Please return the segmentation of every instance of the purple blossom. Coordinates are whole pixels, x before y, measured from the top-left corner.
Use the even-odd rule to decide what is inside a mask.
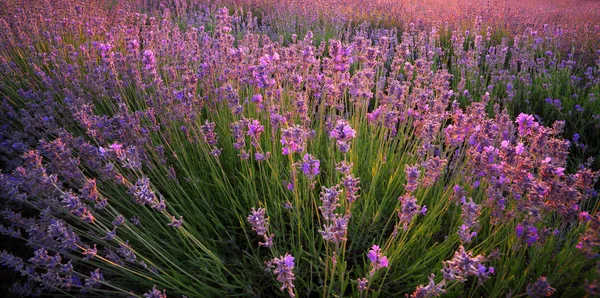
[[[414,192],[417,188],[419,184],[420,173],[419,166],[417,165],[413,166],[409,166],[407,165],[405,169],[406,178],[406,182],[405,187],[406,191],[410,193]]]
[[[90,260],[88,259],[92,259],[97,255],[97,251],[96,244],[94,244],[93,248],[86,248],[82,253],[84,256],[85,254],[85,259]]]
[[[166,292],[164,289],[163,292],[160,292],[160,291],[156,289],[156,285],[154,285],[152,289],[147,292],[143,294],[143,297],[148,298],[167,298]]]
[[[435,275],[431,274],[429,278],[429,284],[425,285],[421,285],[417,287],[415,291],[408,297],[413,298],[423,298],[438,297],[446,292],[444,288],[446,285],[446,280],[442,280],[442,281],[436,285],[434,279]]]
[[[179,219],[176,219],[175,216],[171,216],[171,223],[168,224],[168,226],[175,228],[180,228],[183,222],[183,216],[179,216]]]
[[[318,176],[320,169],[320,161],[309,154],[305,154],[303,158],[302,162],[300,165],[300,167],[303,173],[311,180]]]
[[[358,192],[360,189],[359,185],[360,183],[360,178],[356,178],[352,175],[351,174],[347,174],[343,179],[342,177],[342,186],[343,186],[346,193],[346,197],[349,203],[352,203],[356,201],[359,197]]]
[[[353,164],[348,162],[344,160],[345,161],[342,161],[337,164],[336,165],[336,170],[341,173],[345,175],[347,175],[351,172]]]
[[[214,122],[210,122],[206,120],[204,125],[201,126],[201,132],[205,142],[209,145],[212,146],[216,145],[218,138],[217,134],[214,131],[216,125]]]
[[[248,130],[247,135],[250,136],[251,142],[254,147],[258,147],[259,146],[258,142],[260,138],[260,136],[264,130],[264,126],[262,126],[258,120],[253,119],[249,119],[247,124]]]
[[[351,214],[347,213],[343,216],[338,214],[334,214],[332,218],[329,219],[327,224],[324,225],[324,229],[319,231],[323,237],[325,241],[336,243],[340,243],[347,240],[346,236],[348,228],[348,223],[350,219],[350,215]]]
[[[294,284],[295,276],[293,272],[295,265],[294,261],[294,257],[287,253],[283,256],[278,257],[280,258],[275,258],[268,262],[267,263],[267,268],[273,268],[273,274],[277,275],[276,280],[281,283],[281,291],[287,290],[290,297],[295,297],[294,288]]]
[[[282,152],[285,156],[292,153],[301,153],[305,150],[308,133],[305,129],[298,125],[296,125],[282,130],[281,136]]]
[[[350,127],[347,121],[342,119],[338,119],[334,128],[330,133],[330,137],[336,140],[338,148],[341,152],[346,153],[349,149],[349,143],[356,135],[356,131]]]
[[[465,282],[469,276],[474,276],[478,277],[479,283],[482,283],[489,278],[491,274],[494,274],[494,267],[486,267],[482,264],[486,259],[480,255],[473,257],[472,253],[465,251],[464,247],[461,244],[452,259],[448,261],[443,261],[444,267],[442,271],[445,281],[452,281]]]
[[[358,285],[358,289],[359,293],[361,293],[369,289],[367,289],[368,280],[365,278],[358,278],[357,281]]]
[[[90,277],[85,279],[85,287],[84,289],[88,290],[92,288],[100,286],[101,282],[105,281],[104,280],[103,274],[101,273],[99,268],[97,268],[97,269],[91,272],[90,273]]]
[[[386,256],[384,256],[379,246],[377,245],[373,245],[369,251],[368,255],[367,255],[371,263],[371,268],[370,274],[371,276],[378,270],[382,268],[387,268],[389,264],[388,265],[388,260]]]
[[[259,245],[266,247],[271,247],[274,234],[268,234],[268,220],[266,217],[266,210],[263,208],[258,208],[258,210],[252,208],[251,214],[246,218],[251,225],[252,230],[256,232],[260,236],[264,238],[265,242],[260,242]]]
[[[335,218],[335,210],[340,206],[339,201],[339,197],[340,193],[338,184],[330,188],[322,187],[322,190],[320,194],[320,199],[323,205],[319,208],[324,219],[327,220],[331,220]]]
[[[424,208],[418,205],[417,199],[413,196],[409,194],[406,194],[398,198],[401,204],[401,210],[398,214],[400,221],[403,225],[404,231],[407,231],[410,223],[414,217],[420,213],[425,214],[427,208]]]
[[[542,276],[538,278],[536,282],[532,284],[528,284],[526,288],[527,295],[534,298],[543,297],[550,297],[556,291],[555,289],[551,287],[546,278]]]
[[[151,189],[149,178],[144,177],[138,179],[136,183],[132,186],[129,191],[134,197],[134,202],[141,205],[150,205],[155,201],[156,197],[155,193]]]

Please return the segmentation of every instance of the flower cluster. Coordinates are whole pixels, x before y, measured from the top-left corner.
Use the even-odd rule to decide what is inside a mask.
[[[356,131],[349,125],[347,121],[342,119],[338,119],[335,126],[331,132],[329,133],[330,137],[336,140],[336,143],[339,150],[344,153],[347,153],[350,148],[349,142],[356,136]]]
[[[267,263],[267,268],[273,268],[273,273],[278,276],[276,277],[277,281],[281,283],[281,291],[287,290],[290,297],[295,297],[294,288],[294,284],[295,276],[293,271],[295,266],[294,257],[287,253],[283,256],[278,257],[280,258],[275,258],[268,262]]]
[[[262,246],[267,247],[272,247],[274,234],[269,234],[268,227],[268,220],[266,217],[266,210],[263,208],[258,208],[258,210],[252,208],[251,214],[246,218],[251,225],[253,231],[264,238],[264,242],[258,243]]]

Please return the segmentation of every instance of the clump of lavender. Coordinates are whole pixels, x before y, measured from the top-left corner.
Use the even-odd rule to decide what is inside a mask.
[[[260,236],[264,237],[264,242],[259,242],[259,245],[266,247],[272,247],[274,234],[269,234],[268,227],[268,220],[266,217],[266,209],[262,208],[258,208],[258,210],[252,207],[251,214],[247,218],[248,222],[251,224],[252,230],[256,232]]]
[[[482,264],[487,260],[483,256],[479,255],[473,257],[471,252],[467,252],[461,244],[452,259],[447,261],[443,261],[444,268],[441,270],[443,274],[444,279],[448,282],[452,281],[465,282],[469,276],[476,276],[481,284],[491,277],[495,270],[493,267],[487,267]]]
[[[294,284],[295,276],[293,272],[295,265],[294,261],[294,257],[287,253],[283,256],[278,257],[280,258],[275,258],[268,262],[267,263],[267,268],[273,268],[273,274],[277,275],[276,280],[281,283],[281,291],[287,290],[290,297],[295,297],[294,288]]]
[[[348,152],[350,148],[349,142],[356,136],[356,131],[351,127],[347,121],[342,119],[338,119],[334,128],[330,133],[330,138],[335,139],[339,150],[344,153]]]

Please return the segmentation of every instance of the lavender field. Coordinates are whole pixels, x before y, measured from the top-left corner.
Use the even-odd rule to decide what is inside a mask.
[[[431,0],[309,0],[108,0],[0,0],[0,296],[5,297],[362,297],[594,297],[600,296],[600,1]]]

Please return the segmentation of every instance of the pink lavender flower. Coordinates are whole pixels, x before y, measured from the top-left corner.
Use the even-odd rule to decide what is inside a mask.
[[[287,290],[290,297],[295,297],[294,290],[294,284],[295,276],[293,272],[295,265],[294,261],[294,257],[287,253],[283,256],[278,257],[280,258],[275,258],[268,262],[266,267],[270,269],[274,267],[273,273],[277,275],[276,280],[281,283],[281,291]]]
[[[534,298],[543,297],[549,297],[556,291],[555,289],[551,287],[546,278],[542,276],[538,278],[538,279],[535,283],[527,285],[526,289],[527,295]]]
[[[378,270],[382,268],[387,268],[389,264],[386,256],[384,256],[379,246],[377,245],[373,245],[371,249],[369,251],[368,255],[367,255],[371,263],[371,268],[370,274],[371,276]]]
[[[258,210],[252,208],[251,213],[247,218],[248,222],[251,224],[252,230],[256,232],[260,236],[261,236],[265,239],[265,243],[259,243],[259,245],[266,247],[271,247],[274,234],[268,234],[268,221],[266,217],[266,210],[263,208],[258,208]]]

